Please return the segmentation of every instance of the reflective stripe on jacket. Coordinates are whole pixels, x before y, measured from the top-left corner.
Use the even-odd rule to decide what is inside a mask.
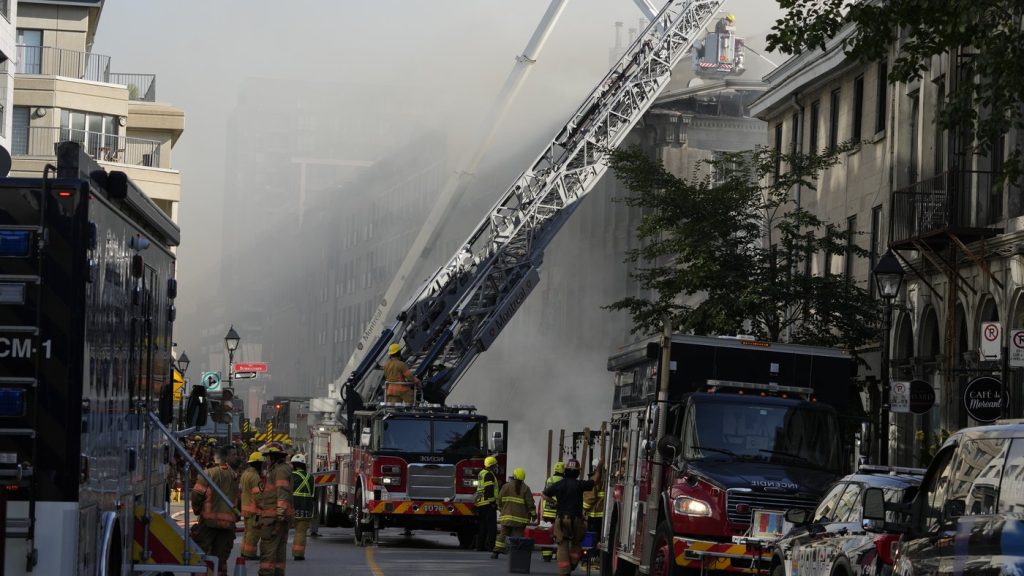
[[[552,498],[552,502],[545,499],[542,513],[543,519],[553,520],[556,516],[557,498]],[[554,474],[546,479],[545,484],[545,489],[551,485],[562,479],[563,476],[559,474]]]
[[[226,502],[212,490],[203,477],[199,477],[193,489],[192,501],[193,507],[200,503],[201,507],[199,514],[201,524],[212,528],[233,528],[238,519],[235,509],[239,499],[239,488],[237,475],[226,463],[206,469],[205,473],[230,500],[230,503]]]
[[[478,476],[478,481],[475,501],[477,506],[483,506],[490,505],[495,503],[496,495],[497,478],[491,470],[486,468],[481,470]]]
[[[287,463],[280,462],[271,467],[262,483],[262,491],[256,501],[259,517],[274,517],[285,520],[293,517],[294,511],[292,495],[291,468]]]
[[[295,515],[296,518],[312,518],[314,507],[314,501],[312,487],[312,479],[310,474],[304,470],[296,469],[292,471],[292,493],[294,501]]]
[[[583,504],[584,514],[590,518],[604,518],[605,490],[597,488],[592,492],[587,492],[584,496],[584,500]]]
[[[504,526],[524,526],[530,522],[534,514],[535,504],[531,490],[524,482],[514,480],[503,485],[497,498],[500,515],[500,524]]]
[[[239,490],[241,505],[241,510],[243,518],[249,518],[257,515],[257,509],[254,497],[254,488],[258,489],[258,485],[260,481],[260,473],[255,470],[255,468],[249,467],[241,474]]]

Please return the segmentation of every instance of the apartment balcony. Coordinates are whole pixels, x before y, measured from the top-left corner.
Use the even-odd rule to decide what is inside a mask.
[[[965,244],[997,235],[1001,230],[991,226],[1000,222],[1002,215],[1002,197],[994,185],[1000,175],[990,172],[959,170],[950,170],[895,191],[892,198],[891,234],[890,245],[897,250],[939,249],[954,241]]]
[[[156,98],[156,76],[151,74],[110,73],[110,56],[45,46],[17,45],[18,62],[16,72],[20,75],[33,75],[56,76],[125,86],[129,93],[129,100],[138,101],[154,102]]]
[[[159,166],[160,142],[152,140],[92,132],[77,129],[45,127],[30,127],[12,136],[12,154],[13,158],[26,157],[54,157],[57,143],[64,141],[73,141],[82,144],[88,154],[98,161],[153,168]]]

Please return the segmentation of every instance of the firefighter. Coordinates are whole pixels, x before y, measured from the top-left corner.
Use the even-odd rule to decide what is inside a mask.
[[[571,459],[566,463],[565,478],[545,488],[543,493],[546,498],[557,498],[554,534],[557,545],[557,555],[559,574],[568,575],[579,561],[581,556],[580,544],[586,532],[586,526],[583,516],[583,496],[584,492],[593,490],[601,481],[603,462],[599,462],[592,479],[579,480],[580,464],[576,459]]]
[[[525,484],[526,473],[522,468],[518,468],[513,471],[513,480],[502,487],[497,498],[497,505],[500,511],[500,517],[501,531],[498,535],[493,549],[492,558],[497,559],[500,553],[506,552],[506,541],[508,537],[520,537],[524,535],[525,526],[535,519],[535,502],[529,486]]]
[[[307,537],[307,533],[313,516],[314,504],[312,482],[312,477],[306,470],[306,458],[304,454],[296,454],[291,458],[292,470],[292,489],[295,511],[295,518],[294,525],[295,531],[292,549],[293,559],[297,561],[304,560]]]
[[[386,402],[413,404],[415,398],[413,387],[420,384],[419,378],[414,375],[409,367],[400,356],[401,348],[399,344],[394,343],[389,346],[388,352],[389,358],[384,364],[383,368],[386,385]]]
[[[543,502],[542,520],[553,525],[556,517],[556,510],[557,498],[553,498],[549,499],[545,498]],[[545,480],[545,489],[563,478],[565,469],[565,463],[560,461],[554,464],[552,475]],[[542,557],[545,562],[550,562],[554,555],[554,551],[549,549],[544,549],[542,552]]]
[[[193,511],[199,516],[197,543],[208,555],[217,556],[219,560],[218,573],[223,576],[227,576],[227,561],[233,546],[235,535],[235,525],[238,519],[237,508],[239,497],[239,488],[238,477],[231,465],[238,456],[233,446],[222,446],[214,453],[215,465],[205,470],[206,474],[231,502],[226,502],[212,490],[204,477],[200,476],[196,482],[190,499]]]
[[[244,521],[244,533],[241,554],[247,560],[258,560],[257,549],[259,532],[256,499],[259,495],[262,472],[263,456],[259,451],[252,451],[247,460],[247,466],[241,475],[239,488],[241,504],[241,510]]]
[[[281,576],[285,574],[287,543],[289,524],[294,514],[292,501],[291,468],[285,460],[285,450],[279,442],[270,442],[262,448],[266,463],[266,474],[262,482],[263,486],[256,501],[259,518],[260,557],[259,576]]]
[[[584,513],[587,520],[587,531],[594,533],[597,539],[600,539],[603,524],[605,500],[605,488],[603,483],[599,483],[593,490],[585,493],[583,503]],[[593,459],[592,466],[596,469],[599,463],[599,459]]]
[[[493,456],[486,456],[484,463],[484,468],[479,472],[475,497],[475,506],[477,511],[479,524],[479,532],[477,540],[477,551],[490,551],[494,549],[496,538],[497,513],[496,506],[496,499],[498,487],[498,482],[494,471],[498,460]]]

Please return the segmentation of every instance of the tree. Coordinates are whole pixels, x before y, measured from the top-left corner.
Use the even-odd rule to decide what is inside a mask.
[[[717,178],[695,172],[691,179],[679,179],[636,147],[611,154],[611,167],[632,193],[623,201],[643,211],[637,233],[642,246],[627,253],[627,261],[637,265],[631,274],[642,289],[655,295],[650,298],[638,296],[624,298],[607,307],[631,313],[635,333],[658,333],[667,317],[675,330],[700,334],[749,334],[769,340],[844,347],[852,351],[877,337],[878,306],[863,287],[839,274],[810,274],[810,260],[826,254],[864,258],[867,251],[847,241],[847,231],[828,226],[816,216],[792,203],[790,193],[797,185],[812,191],[817,175],[854,146],[848,143],[831,152],[781,154],[766,148],[728,155],[707,163]]]
[[[864,63],[887,59],[891,47],[896,46],[895,58],[889,72],[890,81],[907,83],[922,77],[935,56],[950,55],[952,63],[962,67],[955,84],[951,83],[938,122],[944,129],[963,130],[976,136],[973,152],[984,154],[999,144],[1010,129],[1024,130],[1024,36],[1024,1],[1010,0],[778,0],[779,5],[787,11],[768,36],[768,49],[793,54],[822,47],[848,25],[853,27],[853,32],[842,44],[850,56]],[[1022,150],[1018,143],[1006,158],[1003,175],[1010,182],[1017,182],[1022,170]]]

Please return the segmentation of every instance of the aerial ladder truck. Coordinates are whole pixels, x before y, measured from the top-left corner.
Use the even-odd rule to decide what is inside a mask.
[[[713,19],[725,0],[672,0],[666,3],[542,150],[533,163],[516,178],[458,249],[425,283],[373,342],[361,343],[359,350],[364,353],[339,389],[332,386],[332,393],[341,394],[335,419],[351,449],[378,449],[385,444],[387,419],[405,420],[414,411],[419,421],[444,420],[455,414],[476,414],[472,407],[444,406],[448,396],[479,354],[488,349],[537,285],[545,249],[584,198],[606,173],[608,154],[619,146],[669,83],[673,70]],[[326,465],[339,476],[335,497],[346,500],[336,504],[344,523],[353,522],[358,534],[396,523],[373,514],[379,507],[387,507],[388,480],[406,491],[413,475],[409,463],[384,464],[353,475],[353,455],[348,455]],[[414,407],[395,406],[385,401],[384,380],[379,369],[392,343],[400,343],[407,362],[422,383],[421,398]],[[503,456],[507,427],[495,431],[491,425],[482,433],[487,451]],[[476,458],[462,463],[450,492],[460,492],[460,479],[476,466]]]

